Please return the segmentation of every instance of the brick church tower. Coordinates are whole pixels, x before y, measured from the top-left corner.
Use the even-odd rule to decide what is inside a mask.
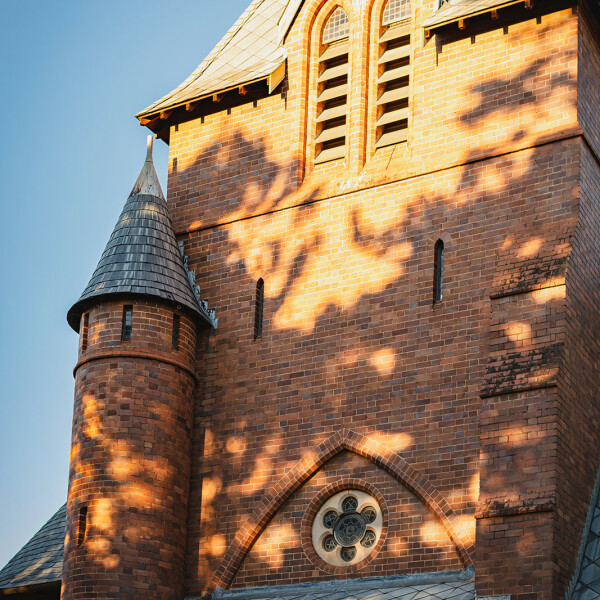
[[[175,238],[165,202],[152,162],[152,137],[148,138],[147,159],[89,284],[68,315],[68,322],[80,335],[79,359],[75,369],[75,397],[65,547],[63,599],[104,598],[181,598],[191,455],[191,432],[193,416],[193,395],[196,384],[195,359],[197,329],[213,318],[196,299]]]
[[[255,0],[185,83],[138,114],[139,122],[170,147],[167,204],[148,159],[90,283],[67,317],[80,336],[62,585],[62,599],[269,600],[600,600],[600,0]],[[61,518],[60,513],[0,575],[0,591],[43,582],[18,573]],[[220,323],[198,298],[193,271]]]

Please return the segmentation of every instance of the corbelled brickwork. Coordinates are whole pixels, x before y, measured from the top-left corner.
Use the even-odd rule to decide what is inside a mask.
[[[156,302],[139,300],[133,303],[131,340],[121,340],[124,301],[104,301],[89,310],[88,349],[80,354],[76,371],[75,398],[62,598],[74,600],[84,598],[143,598],[181,599],[191,450],[192,394],[194,389],[195,325],[187,315],[180,314],[180,350],[172,348],[173,309]],[[82,509],[88,513],[82,522]]]

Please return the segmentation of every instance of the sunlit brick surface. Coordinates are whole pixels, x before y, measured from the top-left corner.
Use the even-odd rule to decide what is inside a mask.
[[[195,382],[192,369],[195,345],[195,326],[187,315],[181,315],[180,352],[171,348],[172,309],[150,302],[134,302],[131,340],[121,341],[123,303],[110,301],[90,309],[90,329],[87,352],[81,354],[76,373],[75,398],[62,598],[174,599],[181,598],[191,448],[192,398]],[[84,541],[78,545],[78,515],[81,506],[87,507],[87,529]]]
[[[455,532],[475,564],[477,593],[558,598],[568,583],[596,467],[582,450],[599,442],[585,420],[600,418],[591,401],[562,418],[564,408],[575,405],[561,385],[561,366],[572,342],[566,325],[584,319],[592,332],[599,324],[589,299],[572,314],[570,283],[587,269],[570,258],[576,239],[597,226],[582,217],[581,191],[584,148],[577,119],[578,15],[553,5],[532,13],[519,6],[496,25],[479,19],[468,31],[447,30],[426,44],[414,43],[409,143],[374,151],[374,112],[377,44],[383,0],[359,15],[358,3],[340,2],[351,20],[350,150],[347,159],[313,167],[310,137],[315,117],[314,82],[319,30],[332,3],[305,3],[288,37],[288,77],[280,93],[172,127],[169,200],[174,222],[211,304],[219,306],[219,330],[209,338],[199,364],[206,376],[195,427],[197,446],[192,475],[186,592],[194,596],[217,585],[238,587],[326,580],[333,575],[311,562],[301,548],[301,512],[320,487],[364,469],[363,479],[381,489],[389,506],[402,505],[408,522],[421,523],[408,533],[398,523],[376,558],[350,578],[461,568],[447,537],[426,528],[432,513],[427,502],[399,500],[408,482],[343,454],[327,465],[272,513],[256,511],[261,499],[284,495],[286,474],[343,427],[382,444],[404,458],[448,504]],[[433,248],[440,237],[445,243],[444,301],[433,306]],[[258,343],[252,337],[253,291],[259,276],[265,280],[264,335]],[[586,432],[574,471],[565,474],[574,457],[566,449],[581,428]],[[414,40],[433,3],[415,3]],[[559,515],[555,508],[568,493],[580,499],[577,507],[564,501]],[[584,93],[588,114],[597,88],[594,83]],[[565,537],[558,550],[552,536],[558,527]],[[598,387],[584,376],[576,386]],[[598,48],[586,37],[588,55]],[[586,335],[590,349],[598,343]]]
[[[175,228],[206,299],[217,309],[218,331],[202,330],[195,364],[191,324],[178,356],[169,351],[171,330],[161,328],[162,308],[148,317],[148,337],[135,342],[146,355],[136,362],[119,356],[120,307],[100,307],[90,314],[88,352],[115,352],[115,356],[82,363],[77,374],[71,513],[88,497],[92,514],[109,515],[118,526],[90,564],[114,559],[130,514],[119,508],[121,498],[138,499],[143,521],[163,514],[172,527],[148,523],[148,540],[117,561],[125,569],[123,581],[142,582],[167,599],[182,583],[184,522],[187,514],[184,595],[197,598],[214,590],[474,568],[477,595],[510,595],[515,600],[562,599],[574,567],[596,470],[600,433],[598,357],[600,353],[600,191],[598,107],[600,54],[588,11],[553,1],[509,7],[496,21],[489,15],[474,18],[464,30],[449,26],[424,43],[421,29],[438,0],[413,1],[408,142],[375,150],[378,45],[385,1],[316,0],[304,2],[287,37],[287,78],[271,96],[257,87],[209,102],[202,118],[182,117],[170,130],[168,202]],[[326,566],[310,548],[310,519],[321,500],[344,489],[366,489],[385,509],[384,537],[369,561],[352,568]],[[314,166],[320,32],[337,4],[349,14],[350,34],[347,157]],[[121,486],[116,475],[100,476],[85,495],[79,491],[78,469],[100,469],[118,451],[119,465],[140,462],[144,482],[155,458],[165,477],[144,487]],[[151,410],[140,413],[151,429],[136,432],[126,398],[139,393],[144,405],[166,411],[157,424]],[[433,303],[434,245],[440,238],[444,244],[444,301]],[[105,445],[89,427],[111,427],[122,418],[124,439],[147,441],[143,448],[117,437]],[[85,597],[77,549],[69,555],[66,583]],[[257,279],[264,279],[263,337],[253,336]],[[194,373],[200,383],[191,403]],[[105,495],[117,499],[103,510]]]

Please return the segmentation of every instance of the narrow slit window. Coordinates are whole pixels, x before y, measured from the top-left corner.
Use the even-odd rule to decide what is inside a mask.
[[[77,534],[77,538],[78,546],[82,545],[86,538],[87,532],[87,518],[88,510],[87,506],[82,506],[79,510],[78,530]]]
[[[89,313],[84,313],[82,320],[81,348],[81,353],[86,352],[88,345],[89,321]]]
[[[321,163],[345,157],[346,141],[347,107],[349,67],[349,44],[350,22],[346,13],[339,5],[330,16],[324,28],[322,36],[322,50],[318,60],[319,64],[317,107],[317,125],[315,139],[315,163]]]
[[[173,318],[172,343],[172,346],[175,350],[179,350],[180,336],[180,315],[174,313]]]
[[[122,331],[122,340],[130,340],[132,333],[132,317],[133,309],[132,305],[126,305],[123,310]]]
[[[263,318],[264,296],[264,282],[262,278],[258,280],[256,287],[255,310],[254,335],[254,340],[258,339],[262,337],[263,327]]]
[[[389,0],[385,6],[382,17],[382,32],[379,39],[378,75],[377,84],[377,99],[376,148],[387,146],[407,141],[408,137],[411,38],[411,0]]]
[[[434,297],[433,299],[434,303],[441,302],[443,298],[443,280],[444,258],[444,244],[441,239],[436,242],[434,249]]]

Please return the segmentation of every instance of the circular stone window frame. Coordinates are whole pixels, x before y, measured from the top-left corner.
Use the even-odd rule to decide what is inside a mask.
[[[334,575],[355,573],[365,567],[376,558],[384,544],[387,535],[388,507],[381,493],[372,485],[362,480],[356,479],[345,479],[327,486],[317,493],[309,505],[304,515],[301,526],[301,537],[303,550],[312,564],[320,570]],[[340,561],[339,565],[331,564],[319,556],[313,544],[313,525],[316,519],[330,508],[327,504],[332,498],[342,492],[347,492],[348,496],[355,492],[361,492],[373,498],[376,502],[380,511],[377,520],[381,520],[380,530],[378,539],[374,547],[369,549],[368,554],[356,562],[345,563]],[[319,539],[324,536],[320,534]]]

